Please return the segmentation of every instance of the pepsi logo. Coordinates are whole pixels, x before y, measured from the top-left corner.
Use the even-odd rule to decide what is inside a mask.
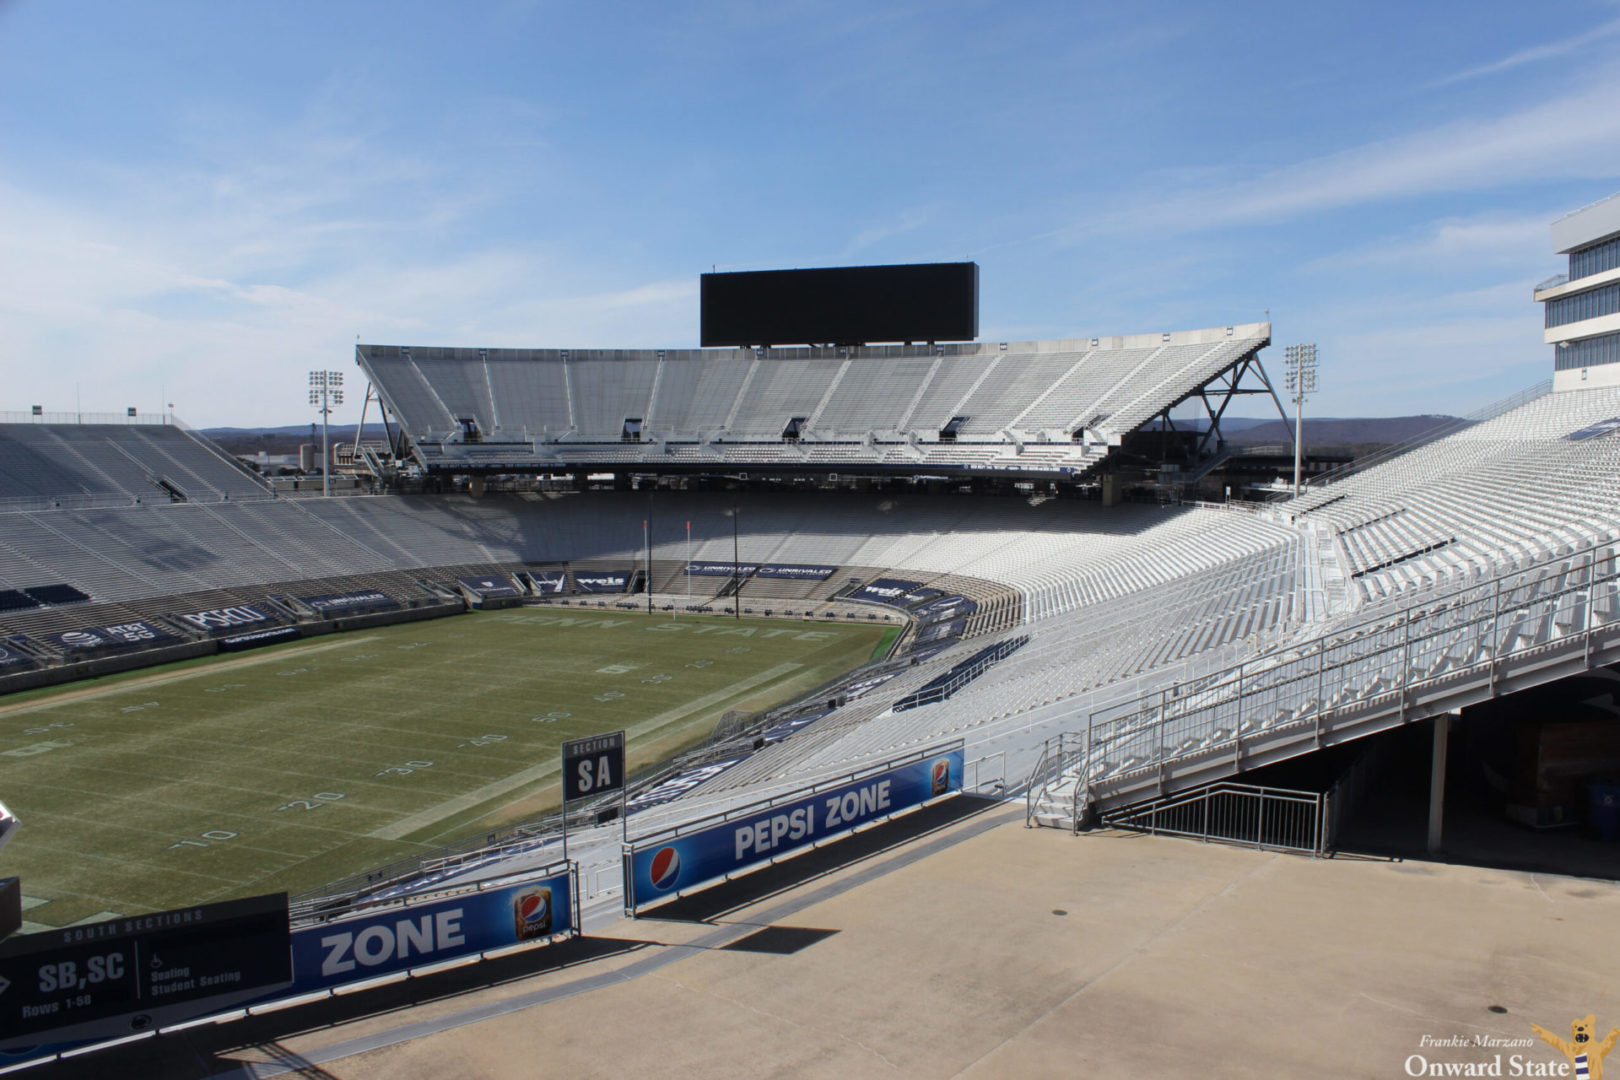
[[[652,885],[659,890],[667,890],[675,884],[681,869],[680,853],[673,847],[665,847],[656,852],[649,867],[649,875]]]
[[[522,897],[518,903],[517,912],[518,918],[525,923],[536,923],[544,921],[547,917],[549,912],[549,898],[544,895],[532,893]]]

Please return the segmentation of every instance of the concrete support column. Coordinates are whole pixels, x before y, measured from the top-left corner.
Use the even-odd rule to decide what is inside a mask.
[[[1441,853],[1443,840],[1443,824],[1448,741],[1452,718],[1457,713],[1444,713],[1434,717],[1433,730],[1427,847],[1428,854]]]
[[[1121,500],[1119,477],[1115,474],[1107,474],[1102,479],[1102,502],[1105,507],[1111,507],[1119,504]]]

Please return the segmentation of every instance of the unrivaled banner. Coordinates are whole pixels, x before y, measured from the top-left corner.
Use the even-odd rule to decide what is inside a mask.
[[[832,575],[837,569],[833,566],[806,564],[736,564],[720,562],[695,562],[688,564],[689,575],[696,576],[730,577],[736,574],[764,579],[812,580],[824,580]]]
[[[466,893],[447,900],[401,906],[383,913],[336,921],[295,931],[292,935],[292,986],[286,995],[308,993],[568,933],[574,929],[570,874],[566,872],[486,891]]]
[[[322,615],[334,616],[350,612],[372,612],[393,610],[399,607],[399,602],[377,589],[339,594],[329,594],[298,598]]]
[[[14,648],[0,645],[0,670],[15,668],[32,667],[34,662],[24,654]]]
[[[627,909],[655,903],[702,884],[781,857],[873,821],[961,789],[965,754],[960,747],[869,777],[751,813],[672,839],[633,843],[626,853]]]

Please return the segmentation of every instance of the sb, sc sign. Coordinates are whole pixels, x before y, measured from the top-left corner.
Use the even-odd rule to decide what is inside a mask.
[[[623,730],[565,742],[562,747],[564,801],[595,796],[622,789],[625,775],[624,756],[625,734]]]

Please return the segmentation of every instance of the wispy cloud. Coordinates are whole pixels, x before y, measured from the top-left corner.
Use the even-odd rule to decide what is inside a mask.
[[[378,193],[368,181],[345,188],[322,173],[301,190],[294,178],[225,168],[213,173],[123,173],[113,192],[95,201],[57,197],[0,181],[0,320],[6,328],[0,356],[8,374],[0,408],[65,407],[61,396],[81,384],[87,409],[157,408],[161,386],[191,423],[281,423],[296,405],[304,369],[345,364],[357,332],[368,339],[423,344],[483,342],[497,345],[568,344],[606,346],[665,344],[695,338],[695,281],[661,281],[593,287],[593,279],[618,279],[542,244],[471,246],[445,239],[465,207],[450,200],[393,199],[391,215],[359,216]]]
[[[927,224],[931,216],[928,210],[918,208],[907,210],[885,221],[874,224],[858,232],[846,247],[844,253],[847,257],[867,247],[874,246],[897,236],[915,231]]]
[[[1312,271],[1353,269],[1369,267],[1411,268],[1427,274],[1460,266],[1471,268],[1513,266],[1523,269],[1534,267],[1548,253],[1548,222],[1558,215],[1551,207],[1546,212],[1508,217],[1494,214],[1469,219],[1447,218],[1428,223],[1422,230],[1324,256],[1306,265]]]
[[[1482,190],[1544,180],[1553,168],[1562,180],[1620,175],[1620,73],[1611,67],[1590,85],[1551,100],[1499,116],[1458,121],[1289,165],[1246,179],[1222,179],[1202,187],[1162,186],[1159,194],[1136,197],[1114,211],[1086,219],[1056,235],[1063,241],[1101,233],[1175,234],[1226,227],[1283,222],[1317,212],[1440,193]]]
[[[1588,45],[1620,33],[1620,18],[1598,26],[1584,33],[1560,40],[1520,50],[1498,60],[1459,71],[1429,83],[1431,89],[1496,74],[1526,65],[1560,57],[1578,51]]]

